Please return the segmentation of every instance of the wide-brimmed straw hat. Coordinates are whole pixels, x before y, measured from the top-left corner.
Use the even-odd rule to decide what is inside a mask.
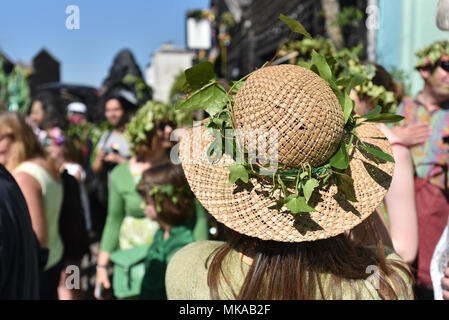
[[[353,228],[369,216],[381,202],[391,183],[394,163],[380,160],[355,148],[349,151],[349,166],[345,173],[354,180],[354,189],[357,202],[348,201],[335,184],[330,184],[315,191],[311,199],[316,212],[293,214],[284,206],[279,211],[276,207],[276,202],[279,198],[279,191],[270,196],[271,186],[269,180],[251,176],[248,184],[236,183],[232,185],[228,183],[229,171],[227,167],[236,163],[227,153],[216,163],[212,164],[208,158],[208,148],[214,139],[203,125],[188,130],[182,139],[179,151],[180,158],[187,179],[194,194],[207,210],[220,222],[239,233],[265,240],[273,240],[281,242],[294,242],[311,241],[333,237]],[[281,65],[262,68],[249,77],[237,93],[233,112],[235,128],[244,130],[257,129],[267,130],[276,129],[278,133],[278,162],[293,169],[307,162],[313,167],[325,164],[337,150],[342,140],[346,137],[343,111],[334,93],[324,80],[310,70],[295,65]],[[372,148],[380,150],[391,155],[391,148],[386,138],[375,125],[366,123],[356,128],[358,138]]]

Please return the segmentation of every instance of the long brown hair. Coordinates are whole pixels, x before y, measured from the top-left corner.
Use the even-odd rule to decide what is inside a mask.
[[[23,116],[16,112],[2,111],[0,113],[0,135],[10,135],[13,140],[12,150],[11,155],[7,161],[5,167],[11,172],[23,162],[36,157],[40,157],[46,159],[55,176],[59,176],[59,172],[53,162],[49,157],[44,148],[38,140],[31,127],[26,122]]]
[[[266,241],[249,237],[228,229],[228,241],[211,254],[206,262],[206,266],[209,270],[207,279],[212,299],[219,299],[218,287],[223,287],[222,280],[237,300],[253,300],[257,299],[270,300],[274,299],[291,300],[342,299],[342,281],[347,279],[351,284],[355,299],[361,299],[360,289],[356,284],[355,280],[366,279],[371,275],[369,267],[374,265],[379,271],[379,285],[376,289],[381,299],[398,299],[399,293],[407,296],[408,288],[406,281],[391,267],[395,267],[404,272],[411,281],[412,275],[406,266],[397,261],[386,259],[381,241],[378,239],[376,250],[357,244],[349,239],[347,235],[343,234],[328,239],[309,242],[295,243],[285,243],[273,241]],[[226,257],[234,250],[253,257],[253,261],[240,289],[232,288],[230,279],[226,278],[223,266]],[[330,274],[330,282],[324,285],[322,275]]]

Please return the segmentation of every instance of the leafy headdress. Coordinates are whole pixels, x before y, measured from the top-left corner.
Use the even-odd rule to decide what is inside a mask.
[[[299,66],[288,65],[272,66],[266,65],[236,82],[227,84],[215,81],[212,64],[202,63],[186,71],[186,79],[191,89],[190,95],[184,100],[178,100],[177,107],[187,110],[204,109],[210,116],[199,128],[206,137],[200,141],[184,136],[181,142],[180,157],[188,181],[195,195],[216,219],[238,232],[265,240],[292,242],[308,241],[327,238],[351,229],[372,213],[382,199],[391,181],[394,160],[387,140],[372,123],[383,122],[395,122],[403,118],[395,115],[383,113],[380,105],[364,116],[354,116],[354,103],[348,95],[351,89],[363,83],[365,78],[357,74],[351,77],[337,79],[332,71],[336,61],[325,57],[313,50],[310,61]],[[250,142],[243,139],[237,132],[258,129],[278,131],[278,143],[275,155],[279,162],[274,170],[264,158],[253,162]],[[292,30],[311,38],[300,23],[281,15],[281,19],[289,25]],[[208,161],[191,161],[197,155]],[[237,161],[235,154],[243,155]],[[229,136],[228,131],[237,133]]]

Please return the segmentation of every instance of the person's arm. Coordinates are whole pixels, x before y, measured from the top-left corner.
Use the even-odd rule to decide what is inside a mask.
[[[32,227],[37,237],[41,247],[46,248],[48,247],[48,227],[44,207],[42,195],[42,189],[38,181],[34,178],[28,174],[24,172],[17,172],[13,174],[23,194],[27,204],[29,211],[32,223]]]
[[[390,222],[390,232],[395,252],[408,264],[412,264],[416,257],[418,249],[418,225],[415,201],[414,180],[414,173],[413,162],[410,150],[404,146],[394,144],[400,140],[391,129],[388,128],[384,125],[378,126],[392,144],[393,155],[395,162],[395,166],[393,178],[389,189],[385,197],[385,202]]]
[[[119,240],[119,236],[121,225],[125,216],[123,200],[116,186],[121,183],[121,176],[114,170],[111,175],[108,199],[108,212],[106,221],[102,236],[99,256],[97,264],[97,272],[96,283],[102,283],[106,289],[110,288],[110,283],[106,267],[109,263],[109,259],[110,253],[118,247]]]

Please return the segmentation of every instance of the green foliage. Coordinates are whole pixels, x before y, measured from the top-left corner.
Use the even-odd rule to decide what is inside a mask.
[[[361,86],[372,72],[370,66],[363,72],[348,72],[344,58],[352,57],[354,66],[359,49],[337,51],[328,43],[325,49],[332,53],[328,55],[317,52],[314,48],[317,43],[312,39],[307,38],[302,41],[308,44],[309,57],[306,61],[302,60],[304,66],[308,68],[325,80],[335,93],[340,104],[345,117],[345,137],[350,136],[348,142],[343,138],[338,149],[328,162],[320,167],[313,168],[307,163],[302,164],[299,168],[290,168],[282,164],[278,164],[278,170],[270,175],[260,175],[259,170],[268,166],[260,163],[249,163],[249,154],[234,136],[226,136],[226,130],[235,130],[233,118],[234,97],[250,74],[238,81],[225,85],[216,81],[211,71],[211,65],[207,63],[200,64],[185,71],[187,95],[185,99],[178,100],[176,109],[192,110],[201,109],[206,111],[210,117],[208,122],[203,125],[211,132],[215,138],[209,147],[207,155],[213,164],[221,159],[221,154],[232,151],[229,156],[233,157],[236,153],[237,148],[243,156],[243,162],[227,167],[229,171],[229,184],[233,184],[239,181],[246,184],[253,177],[266,180],[272,185],[271,196],[279,190],[279,199],[275,205],[279,210],[284,206],[293,214],[315,211],[310,203],[314,193],[328,183],[335,183],[348,200],[356,202],[354,187],[352,178],[345,173],[349,165],[349,154],[353,148],[360,148],[380,159],[394,162],[393,158],[379,150],[374,149],[363,144],[360,139],[356,139],[357,143],[353,144],[354,138],[357,138],[356,128],[364,122],[389,122],[396,121],[403,118],[392,114],[381,113],[381,107],[376,108],[373,112],[362,117],[354,117],[354,103],[348,95],[353,87]],[[280,19],[289,25],[293,32],[300,33],[307,37],[311,37],[300,23],[282,15]],[[222,153],[213,157],[213,153],[221,149]],[[234,148],[225,148],[231,144]]]
[[[343,7],[343,9],[339,12],[338,17],[338,24],[343,28],[348,26],[355,27],[359,27],[363,20],[364,16],[363,12],[357,8],[353,6],[346,6],[348,7]]]
[[[373,104],[382,106],[384,112],[391,113],[397,111],[398,105],[394,93],[385,89],[384,87],[375,85],[372,81],[376,73],[375,66],[370,64],[363,65],[360,58],[362,46],[358,46],[351,48],[344,48],[338,51],[328,39],[319,37],[315,39],[304,39],[300,41],[295,40],[287,42],[280,48],[279,55],[285,56],[293,52],[298,54],[290,59],[290,63],[302,66],[307,68],[310,63],[310,56],[313,60],[313,52],[315,51],[325,58],[337,80],[336,84],[340,90],[347,88],[349,84],[357,93],[360,97],[368,97]],[[346,112],[345,119],[348,116]]]
[[[449,55],[449,41],[444,40],[440,41],[433,43],[427,47],[420,50],[415,54],[418,58],[417,62],[414,67],[417,68],[435,65],[443,55]]]
[[[301,34],[305,36],[306,38],[311,39],[312,39],[311,35],[308,33],[301,23],[282,14],[281,13],[279,19],[288,25],[292,32]]]
[[[11,73],[8,76],[4,71],[4,62],[2,57],[0,54],[0,108],[6,109],[10,111],[16,111],[25,114],[27,111],[30,101],[30,93],[27,76],[27,73],[25,69],[19,65],[15,65]]]

